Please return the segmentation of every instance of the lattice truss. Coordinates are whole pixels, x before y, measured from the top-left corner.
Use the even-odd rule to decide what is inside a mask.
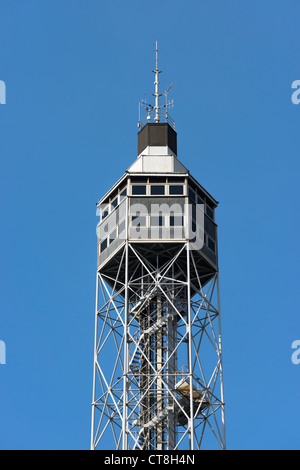
[[[98,271],[97,281],[94,375],[91,448],[138,449],[180,449],[225,448],[225,435],[219,298],[218,272],[201,262],[199,254],[190,250],[187,243],[172,248],[162,245],[160,249],[127,243],[124,247],[114,274],[108,270]]]

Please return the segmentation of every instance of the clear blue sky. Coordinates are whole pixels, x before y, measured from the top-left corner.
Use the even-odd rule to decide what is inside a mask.
[[[158,39],[162,88],[173,82],[174,116],[178,135],[178,156],[192,174],[220,203],[216,216],[219,227],[220,270],[227,441],[228,449],[299,449],[300,404],[299,395],[300,365],[291,364],[292,342],[300,337],[299,304],[299,139],[300,107],[291,103],[291,82],[300,79],[299,36],[299,1],[260,0],[153,1],[42,0],[0,0],[0,79],[6,83],[6,105],[0,105],[1,207],[1,294],[0,339],[6,343],[7,363],[0,366],[0,449],[88,449],[90,441],[96,257],[96,202],[136,159],[138,106],[139,98],[150,98],[153,88],[154,46]]]

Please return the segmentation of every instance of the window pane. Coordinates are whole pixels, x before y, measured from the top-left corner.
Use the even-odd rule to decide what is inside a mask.
[[[115,208],[118,204],[118,198],[115,198],[111,203],[112,209]]]
[[[133,185],[132,188],[132,194],[135,195],[146,195],[146,186],[144,185]]]
[[[214,213],[212,209],[207,205],[206,206],[206,213],[212,220],[214,216]]]
[[[180,183],[184,183],[185,182],[185,178],[183,177],[170,177],[168,178],[169,184],[178,183],[176,184]]]
[[[148,178],[144,176],[133,176],[131,179],[133,184],[138,183],[147,183],[147,180]]]
[[[166,177],[161,177],[155,176],[157,177],[149,177],[149,183],[162,183],[166,184]]]
[[[197,213],[196,209],[196,205],[194,204],[192,204],[192,219],[195,220],[196,220],[196,211]]]
[[[120,223],[118,233],[120,235],[125,229],[125,220],[124,220]]]
[[[107,247],[107,238],[101,243],[100,248],[100,252],[103,252]]]
[[[112,231],[109,237],[109,242],[111,243],[115,240],[116,236],[116,229]]]
[[[175,216],[170,216],[170,225],[171,227],[178,226],[183,226],[184,222],[184,219],[182,215],[173,215]]]
[[[127,188],[125,188],[120,194],[120,202],[124,199],[127,193]]]
[[[140,216],[132,216],[132,226],[146,226],[146,216],[142,216],[138,215]]]
[[[170,185],[169,188],[169,194],[172,195],[183,195],[183,186],[181,185]]]
[[[197,203],[200,204],[204,204],[204,200],[200,199],[202,198],[198,196],[197,199]]]
[[[215,244],[208,236],[208,246],[214,253],[215,251]]]
[[[151,216],[151,226],[157,226],[161,227],[164,226],[164,216]]]
[[[165,193],[165,186],[161,185],[152,185],[151,188],[151,195],[164,195]]]
[[[195,194],[193,190],[190,188],[189,189],[189,196],[192,200],[192,201],[196,202],[195,198]]]
[[[102,219],[100,220],[103,220],[107,217],[109,212],[108,209],[105,209],[102,213]]]

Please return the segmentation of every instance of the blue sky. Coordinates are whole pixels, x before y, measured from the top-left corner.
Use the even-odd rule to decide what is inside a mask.
[[[42,0],[0,0],[0,79],[6,83],[6,105],[0,105],[1,279],[0,339],[6,343],[6,365],[0,365],[0,449],[88,449],[90,441],[96,258],[96,202],[136,159],[137,141],[138,101],[153,94],[154,48],[158,40],[162,89],[173,82],[174,116],[178,138],[178,156],[194,177],[220,202],[216,216],[219,227],[219,250],[227,443],[229,449],[299,449],[300,402],[299,397],[300,366],[291,363],[292,342],[300,338],[299,303],[299,139],[300,106],[291,103],[292,81],[300,79],[299,44],[299,1],[272,0],[150,1]]]

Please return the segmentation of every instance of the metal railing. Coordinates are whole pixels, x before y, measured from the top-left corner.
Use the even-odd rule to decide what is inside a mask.
[[[166,123],[168,123],[175,131],[175,122],[173,118],[167,113],[163,111],[159,111],[159,122]],[[149,113],[149,114],[145,116],[138,122],[138,126],[140,130],[148,123],[152,123],[156,122],[155,119],[155,115]]]

